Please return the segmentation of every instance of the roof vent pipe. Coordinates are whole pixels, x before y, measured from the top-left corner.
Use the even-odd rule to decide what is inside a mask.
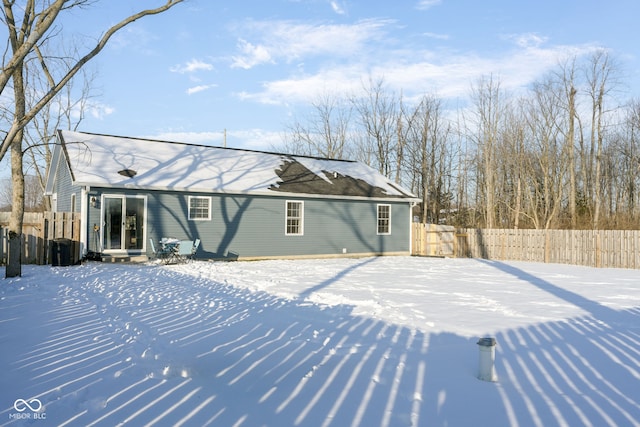
[[[117,173],[121,175],[130,178],[132,178],[138,173],[134,170],[128,169],[124,169],[117,172]]]

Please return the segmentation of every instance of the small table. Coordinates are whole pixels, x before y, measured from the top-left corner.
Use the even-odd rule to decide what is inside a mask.
[[[163,250],[166,254],[164,258],[166,265],[173,260],[177,260],[177,253],[179,246],[180,241],[178,239],[169,237],[164,237],[159,241],[162,246]]]

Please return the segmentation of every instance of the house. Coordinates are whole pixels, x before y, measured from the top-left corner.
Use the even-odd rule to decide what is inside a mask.
[[[409,254],[411,250],[411,212],[417,198],[370,167],[358,162],[237,149],[67,131],[58,131],[45,193],[51,195],[53,211],[79,212],[81,216],[81,233],[79,240],[82,254],[93,253],[125,257],[152,255],[150,238],[157,243],[162,237],[202,240],[196,257],[211,259],[246,259]]]

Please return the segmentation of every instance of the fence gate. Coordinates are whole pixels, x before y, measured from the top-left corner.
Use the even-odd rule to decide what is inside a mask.
[[[413,243],[412,254],[420,256],[453,256],[455,252],[455,228],[451,226],[443,225],[414,223],[412,228],[413,232]]]
[[[468,233],[464,232],[459,232],[455,234],[456,243],[455,246],[455,256],[460,258],[471,257],[471,251],[469,243],[469,237]]]

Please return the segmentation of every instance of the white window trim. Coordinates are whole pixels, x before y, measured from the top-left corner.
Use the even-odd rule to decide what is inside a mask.
[[[104,227],[105,221],[105,199],[110,198],[124,200],[124,212],[126,212],[126,203],[127,199],[139,199],[143,200],[144,218],[142,225],[143,229],[142,245],[142,249],[101,249],[106,253],[146,253],[147,237],[148,211],[148,196],[143,194],[141,195],[128,195],[120,193],[102,193],[100,201],[100,214],[101,222]],[[104,248],[105,244],[103,230],[100,230],[100,236],[99,240],[101,248]]]
[[[378,204],[376,207],[376,229],[377,235],[391,235],[392,229],[391,230],[392,220],[392,209],[390,204]],[[382,207],[383,206],[387,206],[388,208],[389,215],[388,220],[388,232],[380,232],[379,224],[380,222],[380,207]]]
[[[285,216],[284,214],[285,219],[284,223],[285,229],[285,236],[304,236],[304,218],[305,214],[304,213],[304,201],[294,200],[286,200],[285,203]],[[288,215],[288,207],[289,203],[295,203],[300,204],[300,210],[301,214],[300,219],[300,233],[288,233],[288,221],[290,218]]]
[[[188,218],[186,218],[190,221],[210,221],[211,219],[212,202],[212,198],[208,196],[188,196]],[[192,218],[191,215],[191,200],[193,199],[206,199],[208,203],[208,216],[205,218]]]

